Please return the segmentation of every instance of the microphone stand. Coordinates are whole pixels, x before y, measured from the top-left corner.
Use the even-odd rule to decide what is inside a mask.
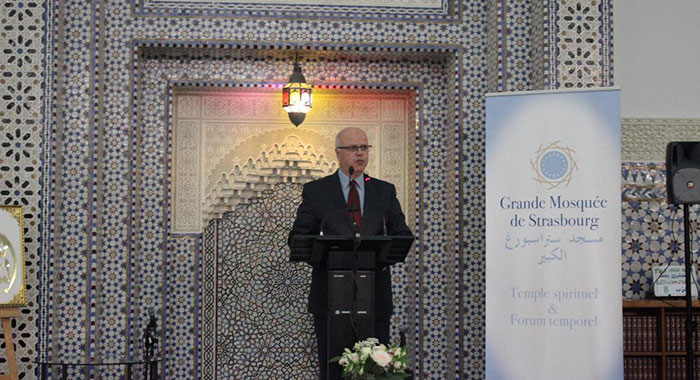
[[[357,275],[357,262],[359,258],[358,249],[361,242],[359,230],[356,223],[353,220],[354,233],[353,254],[354,258],[352,271],[353,285],[352,305],[351,314],[351,324],[353,329],[354,337],[354,342],[358,342],[358,334],[355,319],[357,312],[357,296],[358,292]]]
[[[353,285],[351,316],[351,325],[353,329],[354,338],[354,342],[358,342],[358,334],[355,319],[357,311],[357,295],[358,291],[357,276],[357,262],[359,258],[358,252],[357,250],[361,242],[359,229],[353,217],[353,221],[352,223],[354,232],[353,253],[353,258],[354,258],[352,271]],[[349,180],[353,182],[354,166],[348,167]],[[349,215],[355,212],[359,212],[361,211],[354,208],[348,208]]]

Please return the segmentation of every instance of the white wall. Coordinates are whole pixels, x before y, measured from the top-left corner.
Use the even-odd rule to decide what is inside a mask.
[[[614,0],[614,83],[622,88],[622,116],[640,118],[700,118],[700,0]]]

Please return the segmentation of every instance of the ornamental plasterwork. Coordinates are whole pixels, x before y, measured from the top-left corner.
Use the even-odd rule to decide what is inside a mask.
[[[245,144],[259,145],[262,150],[259,156],[254,159],[250,158],[243,164],[235,164],[232,171],[224,172],[211,189],[204,194],[204,209],[201,217],[204,222],[216,218],[221,218],[226,212],[234,210],[237,205],[247,203],[256,198],[263,198],[266,191],[271,190],[273,186],[281,182],[292,183],[304,183],[330,174],[337,169],[337,164],[333,161],[329,161],[325,155],[316,153],[312,145],[305,143],[296,135],[285,129],[280,131],[284,137],[283,142],[275,142],[269,147],[265,142],[278,133],[258,135],[231,149],[235,151],[245,148]]]
[[[557,71],[557,81],[562,88],[574,87],[574,88],[602,86],[601,46],[601,36],[600,32],[601,22],[600,2],[596,0],[592,1],[570,0],[559,0],[557,23],[558,28],[557,43],[558,52]]]
[[[338,131],[348,126],[358,126],[365,130],[373,147],[367,173],[396,184],[400,202],[405,205],[412,204],[413,191],[408,188],[414,176],[412,172],[414,131],[411,119],[413,111],[412,95],[407,92],[385,92],[373,94],[367,91],[339,94],[317,91],[314,98],[314,107],[301,126],[294,128],[281,108],[278,90],[237,88],[226,90],[178,90],[174,96],[174,114],[173,121],[174,147],[172,223],[174,233],[200,233],[208,221],[234,209],[237,205],[258,197],[276,183],[283,182],[302,183],[331,173],[337,169],[333,143]],[[410,221],[413,213],[412,207],[405,207]]]
[[[622,118],[622,161],[647,162],[665,162],[665,153],[667,143],[671,141],[697,141],[700,136],[700,119],[648,119]]]

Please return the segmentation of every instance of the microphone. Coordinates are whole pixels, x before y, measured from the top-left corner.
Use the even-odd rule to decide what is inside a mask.
[[[325,218],[323,218],[320,225],[320,229],[319,236],[324,236],[324,234],[323,230],[325,222]]]
[[[387,227],[386,218],[383,214],[382,218],[383,220],[383,232],[384,236],[387,236]]]
[[[350,176],[351,178],[354,173],[354,167],[352,166],[351,165],[348,169],[349,176]]]

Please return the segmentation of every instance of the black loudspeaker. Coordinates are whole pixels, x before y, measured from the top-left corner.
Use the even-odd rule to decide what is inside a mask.
[[[700,142],[671,142],[667,144],[666,155],[666,162],[667,176],[666,180],[668,200],[670,204],[700,204]]]

